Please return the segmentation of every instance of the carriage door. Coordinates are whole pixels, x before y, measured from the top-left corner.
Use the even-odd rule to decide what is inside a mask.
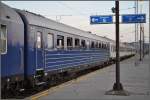
[[[36,35],[36,70],[44,70],[43,57],[44,59],[43,54],[43,45],[42,36],[42,32],[37,32]]]

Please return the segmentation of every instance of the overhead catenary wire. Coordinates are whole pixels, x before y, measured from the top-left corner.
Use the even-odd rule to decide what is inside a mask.
[[[136,7],[134,6],[132,7],[121,9],[119,10],[121,11],[126,10],[133,9]]]
[[[64,3],[60,1],[58,3],[62,5],[70,10],[79,14],[85,16],[85,14],[71,7]]]
[[[87,13],[87,10],[86,13],[85,13],[84,13],[76,9],[71,7],[72,6],[69,6],[65,3],[61,1],[57,2],[70,10],[79,14],[83,16],[91,16],[92,14],[91,13],[95,14],[94,13],[97,15],[101,15],[97,12],[95,12]],[[133,9],[136,7],[135,6],[131,7],[118,10],[121,11]],[[107,11],[105,12],[112,13],[111,10],[109,11]],[[72,13],[71,15],[73,15]]]
[[[125,32],[130,29],[134,29],[131,27],[127,27],[129,28],[124,28],[123,30],[119,30],[122,32],[125,31]],[[135,32],[135,31],[134,30],[134,32]]]

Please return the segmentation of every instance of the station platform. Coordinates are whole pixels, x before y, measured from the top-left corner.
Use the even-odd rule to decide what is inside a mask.
[[[55,87],[50,88],[50,89],[32,96],[25,99],[30,99],[34,100],[38,99],[39,100],[83,100],[150,100],[150,72],[149,59],[148,54],[142,61],[135,66],[135,58],[133,57],[129,59],[125,60],[120,63],[120,76],[121,82],[124,88],[124,90],[129,92],[131,94],[128,96],[105,95],[106,91],[108,91],[112,89],[115,81],[115,64],[107,67],[88,74],[84,76],[82,76],[78,78],[68,82]]]

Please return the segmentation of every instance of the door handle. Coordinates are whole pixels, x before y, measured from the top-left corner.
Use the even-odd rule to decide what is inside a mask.
[[[20,68],[23,69],[24,67],[24,53],[22,48],[20,48],[20,58],[21,58],[20,62],[21,60],[20,64]]]

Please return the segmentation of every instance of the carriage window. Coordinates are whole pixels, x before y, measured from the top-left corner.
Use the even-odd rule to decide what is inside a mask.
[[[41,32],[37,32],[37,48],[41,48],[42,42],[41,35],[43,34]]]
[[[115,53],[116,49],[116,46],[113,46],[113,50]]]
[[[106,43],[106,49],[110,48],[109,47],[108,43],[107,45]]]
[[[110,45],[108,43],[107,45],[107,49],[110,49]]]
[[[58,35],[57,36],[57,45],[59,48],[63,48],[64,44],[64,36]]]
[[[106,44],[104,44],[104,49],[106,49]]]
[[[112,52],[114,52],[114,47],[112,45]]]
[[[82,47],[86,47],[86,45],[85,40],[81,40],[81,45]]]
[[[69,46],[73,46],[73,42],[71,37],[67,37],[67,44],[68,48]]]
[[[6,25],[1,25],[0,28],[0,51],[3,55],[4,54],[7,52],[7,29]]]
[[[101,48],[101,43],[99,43],[99,48]]]
[[[102,48],[104,48],[104,44],[102,42]]]
[[[94,42],[91,43],[91,48],[94,48]]]
[[[103,48],[105,49],[106,48],[106,44],[103,44]]]
[[[96,42],[95,47],[98,48],[98,42]]]
[[[90,41],[86,41],[86,44],[89,49],[90,46]]]
[[[75,41],[75,46],[78,46],[76,47],[80,46],[80,40],[76,38]]]
[[[47,41],[47,47],[49,48],[53,48],[53,34],[49,33],[48,32]]]
[[[113,51],[112,45],[111,47],[110,45],[110,50]]]

